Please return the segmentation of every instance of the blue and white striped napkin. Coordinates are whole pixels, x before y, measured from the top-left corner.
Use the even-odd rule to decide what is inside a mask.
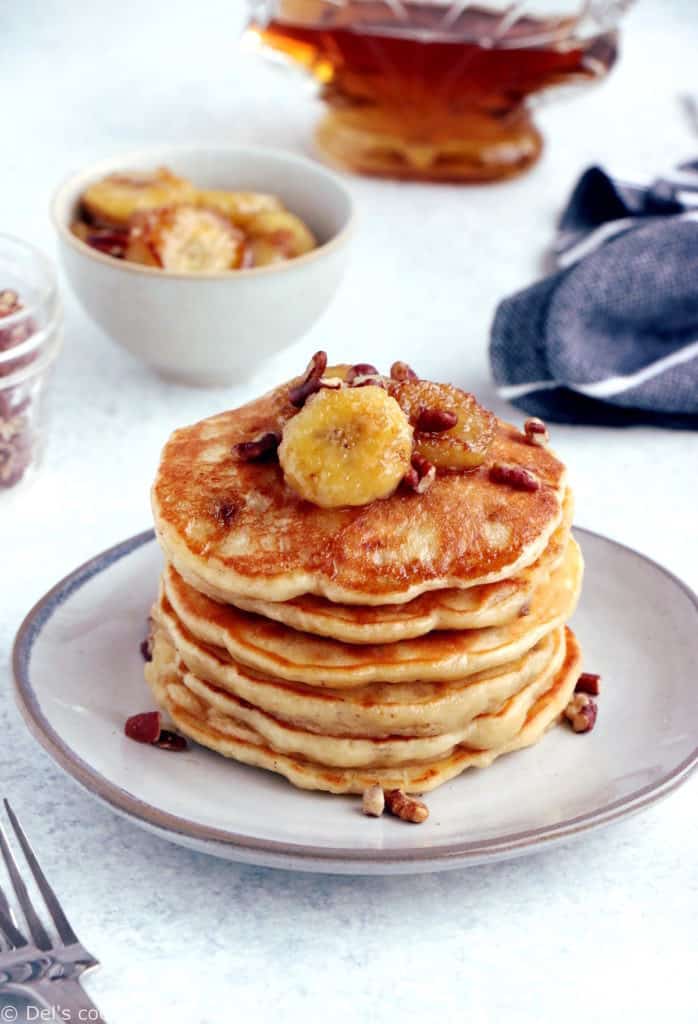
[[[490,355],[493,374],[500,395],[531,414],[560,422],[609,424],[652,423],[665,426],[698,428],[698,163],[686,163],[646,188],[613,179],[597,166],[587,170],[580,179],[561,218],[554,248],[555,273],[503,301],[497,309],[491,332]]]

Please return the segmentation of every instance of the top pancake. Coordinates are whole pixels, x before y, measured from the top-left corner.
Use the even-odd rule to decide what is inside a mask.
[[[286,384],[247,405],[174,432],[165,447],[152,492],[154,518],[159,540],[171,563],[191,585],[230,601],[239,595],[281,602],[308,593],[349,604],[377,605],[406,602],[432,589],[469,587],[507,578],[538,559],[561,518],[566,469],[549,449],[532,446],[517,429],[501,421],[483,467],[468,472],[439,475],[427,492],[421,495],[400,489],[390,497],[361,507],[325,510],[299,498],[287,485],[277,462],[239,462],[232,457],[231,446],[278,427],[289,414]],[[542,484],[536,492],[519,491],[488,479],[489,468],[498,461],[520,465],[536,474]]]

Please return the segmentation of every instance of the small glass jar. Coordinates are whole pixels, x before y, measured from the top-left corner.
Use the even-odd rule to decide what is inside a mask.
[[[62,341],[62,314],[53,267],[45,256],[26,242],[12,236],[0,235],[0,498],[31,478],[40,462],[45,443],[47,424],[45,392],[51,368],[59,352]]]

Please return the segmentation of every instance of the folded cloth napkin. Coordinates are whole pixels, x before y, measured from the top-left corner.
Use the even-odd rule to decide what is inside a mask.
[[[561,218],[553,255],[556,271],[534,285],[504,300],[497,309],[491,332],[490,355],[493,374],[500,395],[531,414],[559,422],[609,424],[651,423],[665,426],[698,428],[698,164],[695,160],[644,188],[615,180],[596,166],[586,171],[577,184]]]

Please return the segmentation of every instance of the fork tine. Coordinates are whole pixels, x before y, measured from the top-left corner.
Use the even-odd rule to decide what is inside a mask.
[[[7,799],[3,801],[10,821],[38,887],[44,899],[57,931],[64,944],[69,945],[79,941],[70,924],[63,910],[59,901],[44,874],[28,839]]]
[[[39,949],[46,950],[51,949],[51,941],[33,906],[15,859],[7,840],[3,827],[0,824],[0,849],[17,899],[21,907],[32,938]]]
[[[15,949],[27,945],[27,939],[17,928],[13,920],[11,910],[1,887],[0,890],[0,933],[4,935],[11,948]]]

